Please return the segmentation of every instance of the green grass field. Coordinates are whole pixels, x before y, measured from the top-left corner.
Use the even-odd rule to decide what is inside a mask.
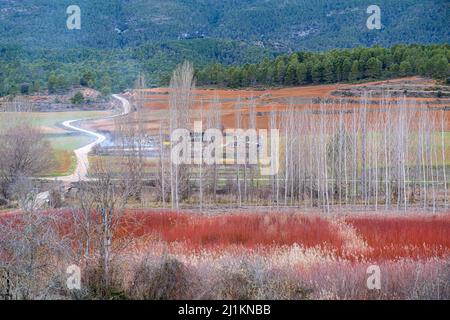
[[[72,111],[68,112],[42,112],[20,113],[0,113],[0,130],[4,130],[14,126],[22,122],[28,123],[42,130],[49,142],[52,148],[54,162],[48,172],[43,172],[43,176],[50,177],[68,175],[72,173],[76,166],[76,159],[73,151],[93,141],[93,138],[79,133],[70,133],[61,126],[61,123],[68,120],[83,119],[95,119],[104,117],[110,115],[110,111]]]
[[[0,129],[10,127],[22,121],[29,123],[37,127],[45,129],[58,129],[58,125],[65,121],[75,119],[83,119],[100,118],[111,114],[110,111],[71,111],[67,112],[25,112],[11,113],[9,112],[1,113],[0,122]]]
[[[95,138],[83,135],[71,135],[69,134],[65,135],[61,135],[48,135],[48,139],[53,149],[57,150],[66,151],[72,151],[79,148],[84,146],[94,141]]]
[[[70,175],[74,171],[76,167],[76,159],[75,155],[73,151],[90,143],[94,141],[94,138],[82,135],[73,135],[68,134],[64,135],[49,135],[48,138],[49,141],[53,150],[53,155],[54,163],[52,163],[51,167],[47,172],[43,172],[43,177],[54,177]]]

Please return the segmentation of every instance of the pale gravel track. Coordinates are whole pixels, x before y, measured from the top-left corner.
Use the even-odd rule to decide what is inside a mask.
[[[51,180],[62,182],[67,185],[81,181],[85,181],[88,180],[89,159],[89,154],[95,146],[99,145],[107,139],[105,136],[97,132],[81,128],[76,125],[77,122],[90,120],[88,119],[77,119],[73,120],[69,120],[62,123],[62,126],[71,131],[76,131],[97,138],[94,142],[73,151],[75,152],[77,164],[75,171],[70,175],[51,178]],[[131,106],[128,100],[118,95],[112,95],[113,98],[119,100],[122,104],[122,112],[117,114],[94,120],[107,120],[128,115],[131,111]],[[38,193],[35,199],[35,207],[40,208],[44,206],[44,204],[48,202],[50,195],[49,191]]]
[[[74,150],[76,157],[77,164],[76,168],[72,174],[67,176],[57,177],[56,176],[55,180],[60,181],[67,183],[72,183],[87,180],[88,171],[89,167],[89,161],[88,156],[94,147],[104,142],[107,138],[103,135],[94,131],[89,130],[76,126],[76,123],[83,120],[78,119],[76,120],[69,120],[62,123],[62,126],[71,131],[75,131],[83,133],[96,138],[96,140],[89,144],[78,149]],[[123,116],[128,115],[131,111],[131,106],[128,100],[118,95],[113,95],[113,97],[121,102],[123,110],[120,114],[118,114],[95,120],[105,120],[112,119]]]

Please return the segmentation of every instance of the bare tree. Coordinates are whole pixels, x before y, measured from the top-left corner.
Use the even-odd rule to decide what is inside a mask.
[[[49,142],[44,139],[44,135],[37,129],[26,123],[22,123],[14,127],[0,132],[0,143],[2,150],[0,154],[0,191],[5,198],[9,198],[12,195],[9,189],[16,181],[19,177],[24,176],[30,177],[41,173],[51,165],[52,161]]]
[[[241,164],[238,162],[236,166],[236,180],[237,198],[239,207],[242,207],[242,195],[241,176],[240,178],[241,172]],[[235,106],[235,125],[236,129],[240,129],[242,125],[242,123],[241,98],[239,97],[236,105]],[[236,154],[236,159],[240,159],[238,158],[243,156],[242,155]],[[240,139],[240,137],[236,137],[236,139]],[[235,145],[237,145],[238,141],[237,142],[236,140]]]
[[[194,72],[192,62],[186,61],[177,67],[173,73],[170,84],[169,104],[170,114],[170,123],[169,127],[171,132],[177,129],[187,129],[190,122],[194,99],[194,91],[195,87]],[[187,169],[184,165],[176,165],[172,163],[170,167],[170,180],[171,200],[172,208],[179,208],[181,198],[186,197],[189,190],[189,173]]]
[[[57,232],[63,218],[55,214],[42,213],[37,210],[38,205],[37,192],[29,178],[19,176],[12,187],[19,205],[20,213],[0,217],[0,291],[4,294],[6,299],[50,299],[58,296],[60,289],[61,276],[65,270],[70,253],[70,248],[67,241]]]
[[[160,121],[159,128],[158,140],[159,146],[159,157],[158,162],[159,160],[158,170],[156,180],[156,184],[159,191],[159,196],[163,207],[167,206],[166,205],[166,200],[168,196],[169,188],[167,187],[171,181],[167,181],[168,179],[167,174],[168,176],[167,167],[167,158],[165,144],[165,137],[164,132],[165,122]]]
[[[116,172],[105,160],[99,160],[92,165],[92,174],[93,178],[90,181],[82,183],[77,198],[79,201],[78,205],[73,209],[75,225],[81,233],[75,236],[82,241],[81,245],[85,260],[99,256],[103,273],[103,279],[105,287],[108,287],[110,282],[110,267],[114,252],[113,247],[113,241],[122,216],[125,212],[125,207],[130,197],[135,194],[129,179],[127,172],[121,173]]]
[[[448,203],[448,189],[447,184],[446,163],[446,157],[445,138],[445,134],[444,119],[445,121],[444,111],[441,111],[440,116],[441,114],[441,141],[442,161],[443,180],[444,190],[444,206],[447,207]]]
[[[146,129],[144,121],[145,93],[145,79],[143,75],[140,75],[136,81],[135,89],[133,93],[133,100],[134,112],[122,117],[116,118],[115,123],[115,133],[120,156],[124,161],[125,166],[131,187],[134,193],[133,196],[138,200],[142,202],[142,196],[143,182],[145,178],[144,166],[145,162],[145,148],[149,143],[150,137]]]
[[[212,103],[208,107],[206,116],[207,122],[207,129],[223,129],[222,127],[221,118],[222,106],[219,99],[218,95],[216,94],[213,99]],[[207,174],[209,178],[210,183],[209,184],[209,192],[212,196],[213,203],[216,203],[217,199],[218,182],[219,176],[218,167],[218,163],[214,162],[209,170],[207,170]],[[214,150],[215,154],[219,152],[219,150]]]
[[[272,195],[271,204],[273,207],[275,203],[279,204],[279,179],[278,172],[275,173],[275,174],[271,176],[271,187],[272,191],[271,193]],[[275,110],[273,109],[272,108],[270,115],[269,125],[269,129],[274,130],[278,130],[277,118],[277,114]],[[279,156],[275,154],[273,154],[277,157]],[[273,146],[270,147],[273,148]]]

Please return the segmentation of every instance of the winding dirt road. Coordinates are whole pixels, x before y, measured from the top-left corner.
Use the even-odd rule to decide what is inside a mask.
[[[56,180],[61,181],[66,183],[70,183],[87,180],[88,171],[89,167],[89,161],[88,156],[94,147],[100,144],[106,140],[105,136],[99,133],[82,128],[76,125],[78,121],[87,121],[78,119],[76,120],[71,120],[63,122],[62,125],[67,129],[71,131],[75,131],[83,133],[96,138],[96,140],[89,144],[78,149],[74,150],[76,157],[77,165],[75,171],[71,175],[67,176],[57,177]],[[101,119],[102,120],[114,119],[115,118],[127,115],[131,112],[131,106],[128,100],[118,95],[113,95],[113,98],[119,100],[122,104],[123,109],[121,113],[109,116]]]
[[[52,180],[59,181],[69,184],[71,183],[88,180],[87,175],[88,174],[89,162],[88,156],[92,149],[106,140],[105,135],[76,126],[76,122],[90,120],[88,119],[78,119],[76,120],[69,120],[62,123],[65,128],[71,131],[75,131],[95,137],[95,141],[74,151],[75,155],[76,155],[77,165],[74,173],[68,176],[64,176],[52,178]],[[96,120],[106,120],[127,115],[131,112],[131,106],[128,100],[118,95],[113,95],[113,97],[122,103],[122,113],[116,114]],[[44,191],[36,195],[33,205],[36,209],[42,208],[49,201],[50,195],[50,191]]]

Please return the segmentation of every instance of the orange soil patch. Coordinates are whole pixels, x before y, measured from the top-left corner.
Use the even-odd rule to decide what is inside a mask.
[[[196,89],[193,117],[199,117],[201,107],[205,110],[211,107],[214,97],[217,96],[222,106],[222,123],[225,128],[235,128],[235,120],[236,106],[241,100],[242,126],[246,126],[248,122],[249,104],[253,98],[256,106],[258,128],[267,128],[271,110],[280,111],[285,111],[291,101],[295,109],[317,110],[321,107],[317,99],[333,99],[337,103],[331,108],[340,109],[347,109],[359,108],[359,104],[345,103],[351,101],[358,101],[360,97],[338,97],[331,94],[336,90],[369,86],[375,86],[379,87],[397,85],[409,85],[431,87],[437,83],[433,80],[416,77],[411,77],[384,81],[378,81],[352,85],[345,84],[315,85],[297,87],[266,89],[267,90],[247,89],[236,90],[228,89]],[[143,118],[149,130],[158,130],[160,121],[166,121],[168,117],[169,97],[170,88],[154,88],[145,90],[145,107]],[[417,108],[427,103],[427,107],[442,107],[446,104],[438,104],[446,99],[430,98],[419,98],[405,97],[407,102],[417,101]],[[114,131],[114,125],[112,121],[99,121],[89,126],[95,129]],[[373,97],[368,100],[375,103],[366,105],[370,109],[375,109],[380,107],[378,103],[381,98]],[[447,111],[446,119],[447,128],[450,127],[450,115]],[[392,97],[389,101],[396,102],[404,98]],[[129,115],[130,122],[134,121],[132,115]],[[396,107],[394,102],[391,108]]]

